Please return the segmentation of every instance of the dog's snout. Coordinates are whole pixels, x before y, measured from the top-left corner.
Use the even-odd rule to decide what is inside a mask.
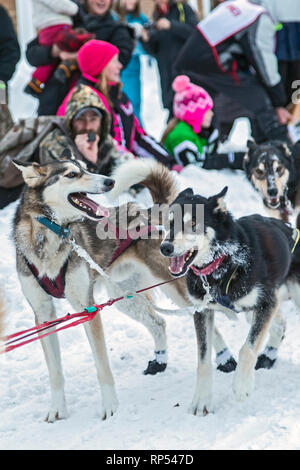
[[[161,252],[163,255],[168,257],[172,256],[172,255],[174,251],[174,247],[172,243],[168,242],[163,242],[160,247]]]
[[[277,188],[269,188],[267,191],[269,196],[272,197],[273,197],[277,196],[278,192]]]
[[[115,180],[114,180],[110,178],[106,178],[103,183],[106,190],[107,191],[111,190],[114,186],[115,184]]]

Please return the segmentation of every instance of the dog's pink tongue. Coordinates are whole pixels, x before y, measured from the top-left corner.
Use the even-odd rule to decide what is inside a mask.
[[[184,264],[185,260],[185,255],[180,256],[171,258],[171,262],[170,269],[172,273],[176,274],[180,273]]]
[[[98,216],[107,217],[109,216],[109,210],[101,206],[94,201],[82,195],[80,195],[79,200],[84,204],[90,208],[93,212],[95,214]]]

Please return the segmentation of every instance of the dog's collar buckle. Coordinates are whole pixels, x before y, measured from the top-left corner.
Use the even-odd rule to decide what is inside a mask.
[[[201,277],[202,284],[205,290],[209,289],[209,284],[207,280],[207,276],[205,275],[201,275],[203,274],[199,273],[200,279]]]

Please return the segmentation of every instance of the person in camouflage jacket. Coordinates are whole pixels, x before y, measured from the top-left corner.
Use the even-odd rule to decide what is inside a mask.
[[[74,91],[67,105],[65,117],[61,119],[60,124],[43,139],[40,145],[39,159],[41,163],[46,163],[60,158],[62,153],[65,148],[71,148],[76,159],[82,160],[86,163],[88,171],[105,175],[109,175],[114,167],[131,158],[135,158],[130,152],[125,149],[121,149],[109,134],[111,122],[111,116],[107,109],[97,94],[90,88],[84,85],[79,85]],[[101,124],[95,127],[96,122]]]

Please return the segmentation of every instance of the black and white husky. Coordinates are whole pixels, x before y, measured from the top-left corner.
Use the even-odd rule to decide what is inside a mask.
[[[197,195],[189,188],[179,193],[170,205],[165,224],[166,232],[160,248],[162,255],[170,259],[170,271],[173,277],[185,279],[189,298],[195,309],[194,319],[198,345],[198,361],[197,384],[191,406],[191,412],[196,415],[206,414],[211,409],[212,387],[212,365],[211,361],[212,341],[215,311],[233,311],[237,313],[244,312],[251,318],[251,327],[245,343],[240,352],[233,384],[234,393],[238,400],[245,400],[254,387],[254,371],[260,349],[266,334],[270,331],[270,337],[267,347],[270,356],[261,355],[263,360],[268,359],[272,362],[271,351],[276,352],[284,336],[284,324],[278,310],[281,296],[286,295],[287,287],[300,307],[300,254],[299,231],[279,220],[255,215],[245,217],[235,220],[226,208],[224,198],[227,191],[226,186],[220,193],[208,198]],[[149,164],[147,173],[146,164],[137,162],[123,167],[123,190],[130,184],[142,183],[155,195],[155,189],[152,184],[153,165]],[[198,216],[198,207],[202,207],[202,218]],[[178,213],[181,218],[178,224]],[[190,229],[185,230],[186,224]],[[160,202],[169,202],[161,199]]]
[[[244,169],[248,179],[261,196],[268,215],[286,222],[290,222],[293,209],[298,213],[300,206],[300,187],[299,183],[300,167],[300,141],[292,146],[280,141],[270,141],[259,145],[252,141],[248,141],[248,151],[245,155],[244,160]]]
[[[227,186],[218,194],[208,198],[193,194],[192,188],[182,191],[170,206],[169,220],[170,228],[161,245],[161,253],[171,259],[170,272],[176,277],[185,275],[190,298],[197,310],[194,317],[198,344],[198,361],[197,384],[190,410],[195,414],[206,414],[211,408],[212,385],[211,342],[215,310],[231,309],[237,312],[252,313],[251,326],[245,343],[240,351],[233,384],[234,394],[238,400],[244,400],[251,394],[254,384],[254,371],[259,351],[273,318],[278,314],[280,292],[287,281],[296,282],[300,258],[300,244],[297,248],[298,232],[280,220],[254,215],[235,220],[226,208],[224,198],[227,191]],[[178,207],[191,206],[192,210],[184,216],[186,222],[190,219],[192,230],[185,234],[180,228],[175,231],[173,209]],[[203,207],[204,220],[203,227],[196,223],[196,209],[199,204]]]

